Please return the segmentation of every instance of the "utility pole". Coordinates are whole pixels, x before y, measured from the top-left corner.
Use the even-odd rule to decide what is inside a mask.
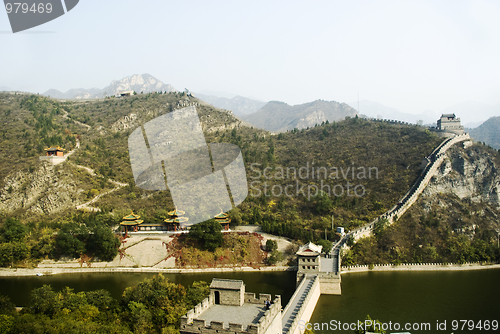
[[[329,240],[327,238],[327,230],[325,227],[325,240]]]
[[[333,221],[334,217],[332,214],[332,222],[331,220],[332,227],[331,227],[333,231],[334,226],[333,228]]]

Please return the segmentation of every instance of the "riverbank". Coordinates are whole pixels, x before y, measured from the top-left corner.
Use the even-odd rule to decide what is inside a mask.
[[[432,263],[430,264],[403,264],[395,266],[389,264],[379,265],[375,265],[371,268],[367,265],[356,266],[348,267],[342,267],[341,274],[345,274],[361,272],[392,271],[440,271],[455,270],[453,271],[462,270],[473,270],[496,269],[500,269],[500,264],[486,264],[476,263],[454,264],[444,264]]]
[[[101,268],[90,268],[86,267],[78,268],[38,268],[30,269],[20,268],[14,269],[0,268],[0,277],[33,276],[46,276],[62,274],[96,273],[157,273],[180,274],[207,273],[219,273],[242,272],[264,272],[287,271],[295,271],[298,269],[293,266],[271,266],[269,267],[261,267],[257,268],[247,267],[243,267],[203,268],[181,269],[170,268],[172,269],[167,269],[146,267],[138,268],[123,267]]]

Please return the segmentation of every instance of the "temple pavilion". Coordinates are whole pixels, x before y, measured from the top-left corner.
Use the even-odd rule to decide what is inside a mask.
[[[120,224],[125,231],[126,235],[129,231],[132,232],[137,232],[139,228],[139,225],[143,223],[143,220],[139,220],[140,216],[134,214],[132,210],[131,213],[127,216],[123,217],[123,221]]]
[[[214,217],[218,223],[220,223],[225,231],[229,230],[229,225],[231,221],[231,220],[226,212],[225,214],[221,209],[221,212],[219,214]]]
[[[170,217],[170,218],[164,220],[165,224],[167,222],[168,230],[173,231],[177,231],[184,228],[185,223],[190,219],[186,217],[182,217],[185,213],[184,211],[180,210],[178,210],[176,206],[173,211],[167,212]]]
[[[45,149],[46,153],[46,156],[60,156],[60,157],[64,156],[64,149],[58,146],[52,146],[52,147]]]

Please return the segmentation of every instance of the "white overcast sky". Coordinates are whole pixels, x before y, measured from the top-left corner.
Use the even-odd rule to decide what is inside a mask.
[[[293,104],[303,103],[318,99],[351,102],[358,98],[371,100],[411,113],[442,109],[464,101],[476,101],[494,105],[500,103],[500,1],[257,1],[82,0],[74,9],[62,17],[22,33],[12,34],[5,9],[0,8],[0,85],[16,90],[43,92],[51,88],[65,91],[71,88],[105,87],[113,80],[136,74],[148,73],[180,90],[187,88],[192,91],[213,90],[254,97],[264,101],[277,100]]]

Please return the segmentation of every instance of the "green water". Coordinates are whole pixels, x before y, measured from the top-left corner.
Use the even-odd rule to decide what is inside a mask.
[[[74,292],[101,289],[109,290],[113,297],[119,299],[126,287],[132,286],[137,284],[146,278],[151,278],[155,274],[145,273],[85,273],[81,274],[68,274],[48,276],[10,277],[0,277],[0,294],[9,296],[14,303],[18,306],[24,306],[29,303],[31,290],[40,287],[45,284],[50,284],[55,290],[59,290],[65,286],[72,288],[76,291]],[[204,281],[211,282],[213,277],[232,279],[239,279],[244,280],[247,292],[281,294],[284,303],[287,303],[294,291],[295,287],[295,272],[237,272],[233,273],[208,273],[186,274],[162,274],[172,282],[188,286],[194,281]]]
[[[342,275],[342,296],[321,295],[310,322],[315,323],[323,323],[335,320],[345,323],[355,323],[359,320],[363,322],[368,313],[372,319],[377,319],[384,323],[397,322],[401,324],[412,323],[430,323],[433,331],[421,331],[411,330],[412,333],[473,333],[496,332],[491,330],[453,331],[451,327],[452,320],[474,320],[475,322],[495,319],[500,322],[500,270],[490,270],[423,272],[371,272]],[[441,323],[447,320],[447,331],[436,331],[436,320]],[[325,333],[333,333],[329,330],[316,330],[316,334]],[[333,332],[347,333],[353,332],[341,330]]]
[[[366,314],[383,322],[415,323],[430,323],[433,329],[424,333],[490,333],[495,332],[482,330],[451,331],[452,320],[500,320],[500,269],[492,270],[424,272],[374,272],[347,274],[342,276],[342,296],[321,295],[311,320],[312,323],[329,323],[332,319],[345,323],[364,321]],[[108,289],[115,298],[119,298],[126,287],[133,285],[154,274],[112,273],[104,274],[78,274],[35,277],[0,277],[0,293],[9,296],[14,303],[19,306],[27,305],[31,289],[50,283],[57,291],[67,285],[76,291],[100,289]],[[282,294],[284,307],[293,293],[295,286],[295,272],[239,273],[179,274],[165,274],[173,282],[187,285],[196,280],[204,280],[210,282],[213,277],[243,279],[248,292]],[[435,329],[437,319],[441,322],[447,320],[447,331],[439,331]],[[353,333],[350,331],[316,330],[316,334],[337,332],[344,333]],[[425,332],[410,330],[413,333]]]

